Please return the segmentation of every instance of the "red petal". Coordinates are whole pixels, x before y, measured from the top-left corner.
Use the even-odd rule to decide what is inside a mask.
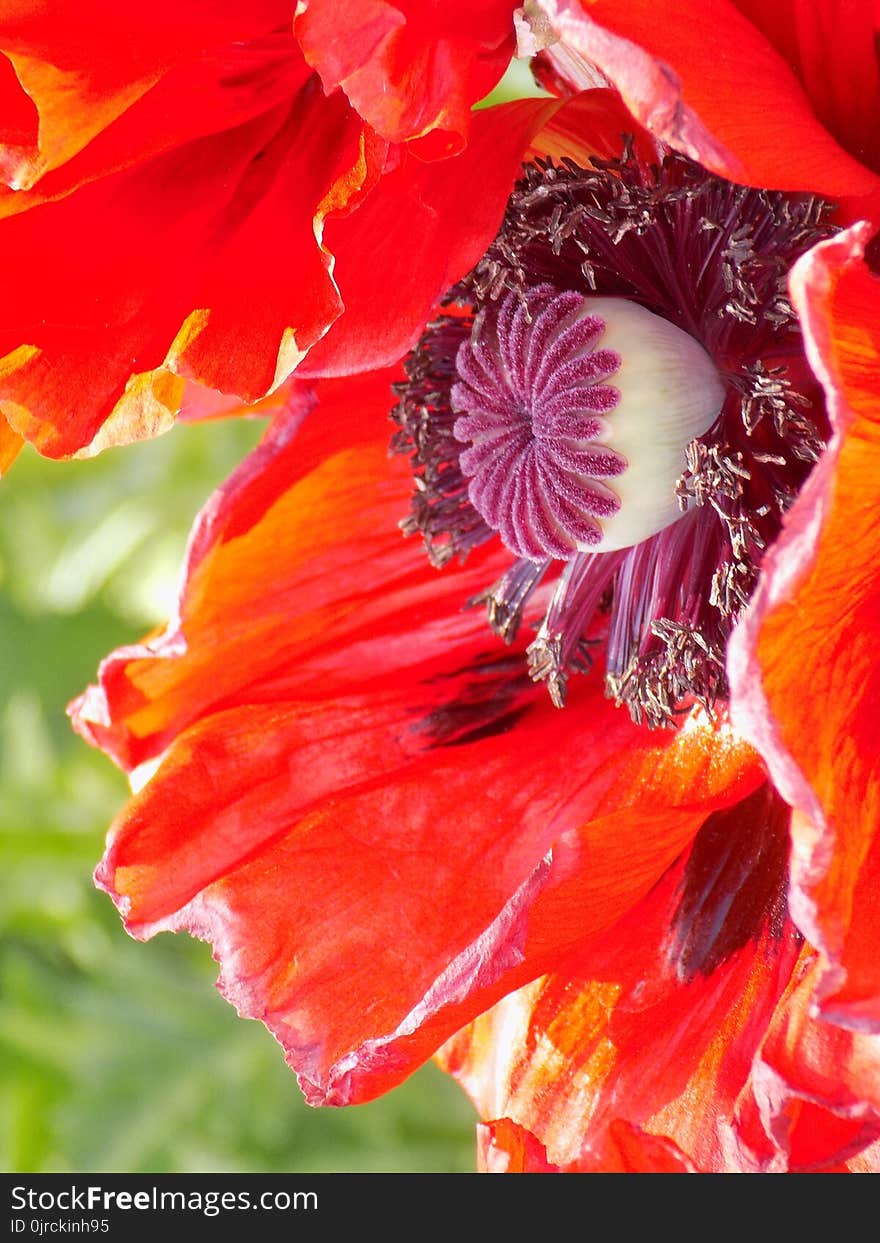
[[[752,1074],[761,1091],[739,1103],[737,1125],[749,1133],[757,1151],[771,1161],[774,1146],[787,1154],[787,1168],[804,1170],[833,1168],[861,1152],[878,1137],[880,1109],[880,1039],[844,1031],[812,1017],[815,992],[824,968],[820,960],[805,954],[799,969],[775,1015]],[[870,1159],[870,1168],[880,1169],[877,1152]]]
[[[238,398],[228,396],[190,381],[185,384],[181,407],[178,420],[184,422],[196,422],[231,417],[266,417],[286,420],[308,411],[314,403],[311,386],[293,377],[265,398],[255,403],[243,405]]]
[[[694,1172],[692,1164],[676,1145],[667,1139],[652,1135],[621,1120],[616,1120],[610,1124],[606,1150],[600,1172],[619,1173],[685,1173]],[[578,1162],[577,1171],[585,1170],[583,1164]]]
[[[586,162],[591,155],[619,155],[623,132],[635,133],[637,153],[655,159],[655,145],[608,90],[594,90],[566,102],[529,99],[480,111],[474,115],[469,146],[461,156],[442,164],[426,164],[403,151],[397,171],[387,173],[356,214],[341,221],[328,221],[324,241],[336,258],[334,270],[346,311],[298,369],[300,376],[340,375],[392,364],[414,343],[441,296],[477,262],[497,231],[515,179],[528,151]],[[376,299],[376,272],[382,272],[389,296]]]
[[[308,0],[298,11],[294,28],[307,60],[319,72],[327,93],[340,86],[361,116],[389,141],[400,142],[430,134],[429,143],[419,143],[419,154],[432,158],[459,152],[468,136],[471,105],[490,91],[504,71],[514,51],[513,0],[394,0]]]
[[[559,963],[552,975],[511,995],[446,1044],[438,1059],[469,1091],[482,1117],[504,1116],[531,1133],[535,1140],[512,1155],[525,1169],[538,1160],[534,1142],[545,1144],[548,1164],[567,1170],[653,1170],[661,1159],[704,1172],[775,1171],[837,1167],[880,1136],[876,1086],[880,1041],[854,1037],[806,1018],[813,982],[813,951],[798,952],[800,938],[790,921],[781,927],[773,916],[760,936],[711,973],[682,984],[658,952],[674,914],[675,890],[683,871],[676,869],[638,906],[585,951]]]
[[[6,325],[0,317],[0,408],[16,431],[52,457],[148,434],[179,409],[182,385],[169,369],[253,401],[283,379],[341,309],[316,232],[324,215],[350,200],[378,173],[376,152],[342,98],[325,102],[314,84],[305,83],[292,106],[285,104],[232,130],[189,142],[135,169],[85,184],[76,193],[1,222]],[[38,271],[52,271],[51,286],[33,279]]]
[[[276,141],[277,159],[269,146],[260,154],[265,172],[249,186],[242,186],[242,207],[249,207],[212,260],[192,305],[209,307],[207,314],[194,310],[170,354],[174,368],[204,384],[253,402],[286,378],[343,309],[330,275],[331,257],[318,243],[326,215],[349,206],[378,177],[385,151],[360,125],[341,99],[324,101],[310,81],[301,93],[289,122]]]
[[[544,1146],[528,1131],[509,1119],[504,1118],[477,1125],[477,1143],[478,1165],[480,1172],[495,1173],[559,1173],[560,1167],[549,1164]]]
[[[649,132],[641,127],[622,103],[617,92],[606,89],[589,89],[571,97],[549,117],[541,130],[534,137],[532,147],[534,153],[559,160],[570,158],[584,166],[592,156],[615,158],[620,156],[623,136],[631,136],[635,157],[647,165],[660,158],[659,145]]]
[[[738,7],[794,69],[817,117],[845,149],[874,171],[880,169],[880,73],[876,45],[878,21],[875,0],[777,0],[771,5],[762,0],[735,0]]]
[[[289,34],[271,33],[229,46],[196,49],[159,75],[157,81],[125,107],[107,126],[90,135],[97,122],[93,109],[85,113],[90,138],[58,166],[50,168],[27,190],[0,192],[0,216],[14,215],[65,196],[89,182],[135,166],[141,166],[154,158],[205,136],[230,131],[282,105],[288,105],[309,73]],[[63,92],[56,96],[49,89],[40,122],[44,128],[50,124],[44,110],[65,98]]]
[[[38,126],[38,113],[32,101],[22,88],[12,63],[4,56],[0,55],[0,156],[0,179],[7,183],[15,182],[36,147]]]
[[[83,149],[154,89],[174,64],[225,44],[244,43],[289,21],[289,9],[284,0],[258,0],[243,7],[238,0],[158,0],[147,8],[101,0],[79,0],[74,10],[63,0],[47,0],[36,6],[29,0],[5,0],[0,18],[0,46],[7,57],[1,77],[5,97],[14,103],[15,113],[4,112],[4,149],[0,148],[0,168],[9,184],[29,188],[48,170],[57,168]],[[187,123],[186,109],[165,112],[165,127]],[[190,96],[190,104],[199,110],[198,89]]]
[[[878,676],[877,637],[880,632],[880,531],[876,519],[876,481],[880,474],[880,283],[860,258],[871,230],[862,224],[820,245],[801,260],[792,273],[792,296],[803,323],[808,357],[825,388],[835,435],[792,510],[781,537],[764,562],[761,585],[731,646],[730,664],[736,724],[762,750],[779,789],[802,814],[794,823],[793,885],[798,923],[834,964],[823,985],[825,1013],[842,1023],[880,1031],[880,972],[876,952],[876,932],[880,918],[880,793],[876,777]]]
[[[810,190],[835,197],[876,193],[879,178],[837,143],[817,117],[802,86],[784,58],[730,0],[674,0],[594,0],[588,6],[579,0],[540,0],[563,44],[600,68],[621,92],[625,103],[644,126],[668,144],[729,179],[781,189]]]
[[[262,1018],[282,1041],[311,1098],[340,1103],[366,1098],[396,1083],[466,1020],[555,961],[559,953],[616,918],[650,889],[713,808],[739,799],[762,778],[753,755],[726,732],[695,721],[679,734],[649,735],[606,701],[601,681],[584,681],[564,714],[525,675],[524,657],[494,646],[480,614],[461,605],[498,572],[498,555],[439,576],[396,530],[411,482],[374,434],[387,403],[387,376],[325,386],[326,402],[294,441],[284,421],[209,505],[193,537],[179,622],[145,648],[123,651],[105,662],[100,683],[76,707],[77,727],[130,765],[169,749],[160,769],[115,825],[100,875],[137,935],[184,926],[212,940],[223,964],[222,987],[243,1013]]]
[[[477,1125],[478,1163],[482,1172],[495,1173],[693,1173],[691,1163],[671,1142],[652,1135],[619,1120],[610,1124],[607,1151],[601,1160],[590,1158],[579,1160],[563,1167],[548,1162],[545,1148],[534,1135],[508,1118]]]
[[[560,106],[556,101],[529,99],[475,113],[468,148],[452,161],[426,164],[404,149],[399,155],[399,166],[385,175],[357,212],[343,220],[327,221],[324,242],[336,258],[334,270],[346,312],[312,350],[298,372],[304,376],[340,375],[392,364],[414,343],[440,297],[477,262],[498,229],[514,181],[531,140]],[[377,296],[377,273],[381,277],[383,296]]]

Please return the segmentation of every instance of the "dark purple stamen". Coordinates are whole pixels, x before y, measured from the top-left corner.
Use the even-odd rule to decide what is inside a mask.
[[[726,695],[726,641],[752,595],[762,557],[821,451],[827,431],[821,392],[803,355],[799,324],[788,299],[787,276],[797,257],[832,232],[829,205],[813,196],[757,190],[728,183],[676,153],[647,168],[627,148],[622,159],[582,168],[569,160],[528,165],[510,200],[500,233],[478,264],[447,296],[457,309],[433,322],[405,363],[407,381],[397,387],[395,449],[412,457],[417,487],[404,531],[420,533],[438,566],[499,534],[517,560],[483,595],[491,628],[510,644],[541,582],[565,560],[548,602],[543,598],[528,656],[531,675],[562,705],[571,673],[590,667],[597,642],[604,644],[607,691],[639,721],[669,725],[696,700],[708,707]],[[603,500],[613,506],[635,469],[633,459],[602,447],[626,404],[613,402],[615,371],[582,301],[594,297],[625,300],[677,327],[701,346],[723,386],[723,403],[712,425],[685,447],[676,490],[684,516],[622,546],[610,542],[595,550]],[[626,396],[627,349],[616,381]]]

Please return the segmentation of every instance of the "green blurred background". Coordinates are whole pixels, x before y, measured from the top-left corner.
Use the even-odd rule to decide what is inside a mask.
[[[51,463],[26,450],[0,487],[0,767],[0,1168],[8,1172],[166,1172],[469,1171],[474,1163],[473,1112],[458,1088],[431,1065],[381,1101],[345,1110],[307,1108],[274,1040],[261,1025],[241,1020],[213,988],[217,972],[207,944],[165,934],[144,945],[129,940],[109,899],[93,889],[91,878],[109,822],[127,795],[126,781],[110,762],[71,733],[64,707],[94,676],[99,659],[114,646],[135,640],[163,618],[173,595],[187,535],[196,509],[262,434],[262,421],[230,420],[180,427],[155,442],[109,452],[90,462]]]

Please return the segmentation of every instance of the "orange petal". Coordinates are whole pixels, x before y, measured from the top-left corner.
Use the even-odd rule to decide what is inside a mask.
[[[648,1172],[675,1166],[706,1172],[782,1172],[852,1168],[878,1168],[876,1143],[880,1130],[877,1090],[880,1040],[845,1032],[809,1017],[821,963],[778,909],[770,912],[761,934],[709,974],[683,984],[657,950],[672,916],[681,867],[591,947],[560,962],[553,974],[509,996],[446,1044],[437,1060],[465,1086],[483,1119],[505,1118],[504,1128],[493,1123],[483,1149],[490,1168],[581,1170]]]
[[[686,980],[679,977],[669,939],[688,870],[684,858],[645,897],[596,939],[555,964],[551,974],[507,998],[444,1046],[440,1062],[464,1085],[483,1118],[508,1117],[527,1128],[546,1146],[550,1162],[563,1166],[607,1159],[613,1124],[619,1120],[674,1144],[700,1171],[760,1167],[760,1160],[727,1125],[742,1094],[749,1088],[752,1063],[797,961],[799,940],[795,929],[780,916],[779,897],[759,914],[751,938],[710,970]]]
[[[587,1157],[563,1167],[549,1163],[545,1148],[533,1134],[507,1117],[478,1125],[477,1134],[479,1168],[482,1172],[497,1173],[690,1173],[694,1169],[685,1156],[669,1141],[649,1134],[618,1119],[609,1127],[608,1144],[602,1158]]]
[[[6,420],[0,417],[0,477],[6,474],[11,467],[24,443],[21,437],[15,433]]]
[[[658,159],[659,149],[656,139],[640,125],[624,106],[616,92],[606,89],[589,89],[569,98],[551,114],[532,141],[533,154],[560,160],[569,158],[585,166],[591,157],[618,158],[621,153],[623,136],[632,138],[634,155],[647,166]]]
[[[544,1146],[528,1131],[508,1118],[502,1118],[477,1125],[477,1154],[479,1171],[490,1173],[554,1173],[561,1172],[559,1167],[549,1163]]]
[[[791,279],[793,299],[803,323],[808,359],[825,387],[834,434],[826,452],[792,510],[781,537],[766,559],[759,589],[730,649],[734,715],[739,729],[761,749],[780,790],[802,814],[794,820],[793,900],[799,925],[833,964],[823,985],[823,1011],[838,1022],[880,1031],[880,972],[876,952],[876,932],[880,918],[880,793],[876,776],[878,675],[877,638],[880,628],[880,529],[876,521],[876,481],[880,473],[880,282],[861,258],[871,230],[862,224],[820,245],[798,262]]]

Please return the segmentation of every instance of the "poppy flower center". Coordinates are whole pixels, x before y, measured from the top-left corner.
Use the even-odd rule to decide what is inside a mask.
[[[709,709],[726,694],[726,641],[751,596],[763,556],[820,452],[828,431],[821,391],[803,356],[799,324],[788,299],[787,275],[795,259],[832,232],[829,205],[811,195],[784,194],[733,185],[673,152],[657,166],[644,166],[628,144],[621,159],[581,167],[569,160],[528,165],[508,204],[499,234],[475,268],[446,295],[445,307],[404,363],[407,380],[396,387],[394,450],[410,456],[416,485],[403,533],[422,535],[429,558],[438,567],[499,536],[513,557],[509,569],[472,604],[485,603],[490,627],[509,644],[531,611],[537,632],[527,650],[529,671],[562,707],[572,674],[588,670],[603,651],[607,692],[639,721],[668,726],[697,700]],[[537,587],[557,575],[549,595]]]
[[[538,563],[548,557],[569,560],[580,551],[608,551],[635,545],[682,516],[674,488],[684,466],[686,444],[713,424],[724,401],[724,388],[706,352],[681,329],[632,302],[614,298],[588,298],[542,285],[483,309],[455,359],[459,380],[451,386],[451,406],[460,416],[453,425],[454,438],[468,446],[458,457],[472,505],[514,554]]]

